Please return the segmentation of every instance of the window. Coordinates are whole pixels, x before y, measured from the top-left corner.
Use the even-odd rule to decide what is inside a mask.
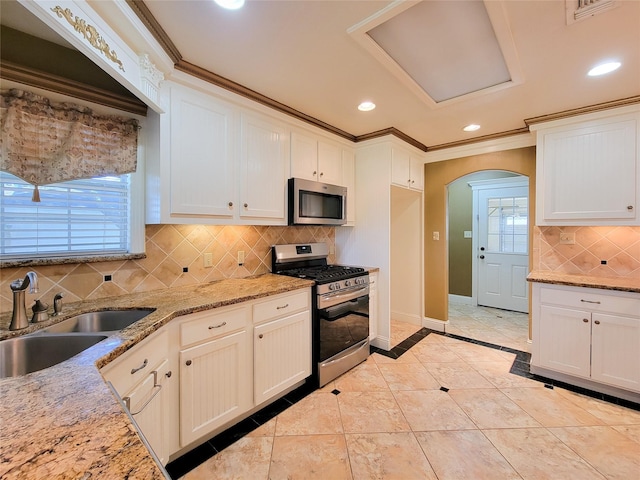
[[[497,253],[513,253],[526,254],[528,250],[528,198],[514,197],[488,198],[487,230],[487,251]]]
[[[6,172],[0,172],[0,256],[1,260],[22,259],[103,255],[132,253],[131,191],[131,175],[113,176],[64,182],[39,187],[41,199],[40,203],[31,202],[33,186]]]

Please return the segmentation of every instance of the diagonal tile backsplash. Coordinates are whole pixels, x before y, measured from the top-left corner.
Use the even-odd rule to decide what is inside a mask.
[[[575,227],[557,227],[534,227],[533,258],[533,269],[540,271],[551,271],[561,273],[605,277],[621,277],[640,278],[640,227],[612,226],[593,227],[589,226]],[[563,244],[560,240],[560,233],[570,233],[575,234],[575,244]]]
[[[155,225],[146,225],[146,259],[9,268],[0,269],[0,312],[11,311],[12,301],[9,283],[18,278],[23,278],[27,271],[35,270],[39,279],[39,294],[27,294],[26,303],[29,309],[35,300],[41,298],[43,303],[51,305],[53,296],[59,292],[64,292],[64,302],[71,302],[186,285],[193,285],[228,278],[239,278],[269,272],[271,268],[271,246],[275,244],[294,243],[325,242],[329,244],[331,253],[335,251],[335,227],[306,226],[302,227],[256,226]],[[212,254],[214,266],[204,268],[204,253]],[[245,251],[245,263],[240,266],[237,261],[239,251]],[[332,264],[335,260],[333,253],[328,260]]]

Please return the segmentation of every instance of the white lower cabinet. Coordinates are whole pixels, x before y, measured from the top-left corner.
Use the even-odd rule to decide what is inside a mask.
[[[171,390],[177,388],[176,377],[172,369],[169,357],[168,334],[166,330],[160,330],[143,341],[135,348],[127,352],[101,370],[103,377],[111,383],[122,399],[156,456],[163,465],[169,462],[172,421],[175,414],[170,407],[172,394]]]
[[[250,310],[246,305],[238,308],[215,310],[194,314],[186,318],[181,325],[181,340],[183,347],[195,341],[207,340],[192,347],[181,349],[179,356],[180,372],[180,445],[186,446],[252,408],[252,403],[250,334],[247,330],[250,326]]]
[[[277,394],[303,380],[311,374],[311,326],[309,310],[298,313],[254,327],[254,396],[255,404],[259,405]]]
[[[531,365],[531,372],[572,383],[572,378],[587,380],[581,386],[600,391],[599,384],[640,393],[640,297],[636,294],[567,286],[545,285],[533,283],[533,347]],[[617,394],[605,388],[604,393]]]
[[[166,464],[192,447],[229,427],[237,421],[258,410],[307,378],[311,373],[311,298],[310,287],[255,300],[195,313],[176,318],[101,370],[103,377],[112,384],[125,403],[145,438],[162,464]]]
[[[377,288],[378,278],[378,272],[369,272],[369,340],[372,341],[377,337],[378,333],[378,292]]]
[[[274,296],[265,301],[256,302],[253,307],[254,336],[254,404],[259,405],[308,377],[311,373],[311,321],[310,308],[311,302],[310,289]]]

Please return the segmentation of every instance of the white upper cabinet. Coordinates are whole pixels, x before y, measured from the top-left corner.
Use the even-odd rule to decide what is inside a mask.
[[[395,185],[412,189],[422,191],[424,187],[423,162],[416,158],[408,151],[398,147],[392,147],[392,183]]]
[[[241,200],[240,211],[240,216],[244,218],[266,218],[278,220],[284,220],[286,216],[286,192],[289,169],[289,134],[285,126],[276,123],[267,118],[253,114],[242,113],[241,136],[242,140],[241,147],[240,196]]]
[[[231,107],[200,95],[177,89],[171,89],[171,148],[170,177],[171,214],[195,215],[233,217],[236,192],[236,185],[233,159],[235,138],[237,134],[235,115]]]
[[[291,177],[300,178],[336,185],[343,185],[342,159],[341,146],[316,137],[298,132],[291,133]]]
[[[236,105],[213,94],[204,93],[180,84],[169,84],[165,92],[169,99],[170,111],[158,118],[152,114],[147,125],[150,131],[146,159],[147,185],[147,223],[286,225],[286,182],[289,175],[289,151],[290,135],[287,125],[271,117]]]
[[[532,130],[537,130],[537,187],[536,224],[541,225],[640,225],[640,217],[638,213],[640,196],[640,155],[638,145],[640,122],[640,114],[637,107],[626,107],[617,110],[533,126]]]

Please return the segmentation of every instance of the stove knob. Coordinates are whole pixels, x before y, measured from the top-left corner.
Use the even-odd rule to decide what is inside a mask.
[[[351,284],[351,280],[345,280],[345,282],[344,282],[346,287],[347,287],[351,286],[352,282]]]

